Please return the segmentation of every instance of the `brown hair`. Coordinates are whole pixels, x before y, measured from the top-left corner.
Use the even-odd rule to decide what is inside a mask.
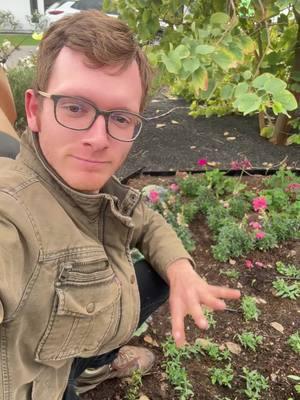
[[[35,86],[35,90],[41,90],[46,91],[55,60],[63,47],[66,46],[86,56],[88,64],[91,68],[99,68],[106,65],[121,65],[121,68],[126,68],[134,59],[138,63],[140,73],[143,93],[140,108],[141,112],[144,109],[149,88],[151,83],[152,73],[151,69],[146,57],[140,48],[128,26],[123,22],[116,18],[107,16],[99,11],[93,10],[82,11],[71,16],[67,16],[50,26],[39,46],[37,61],[37,65]]]

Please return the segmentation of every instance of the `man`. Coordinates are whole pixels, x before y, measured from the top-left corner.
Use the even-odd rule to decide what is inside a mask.
[[[139,135],[143,121],[142,112],[150,83],[150,71],[147,61],[124,23],[95,11],[86,11],[60,20],[48,30],[39,48],[35,88],[26,92],[26,108],[29,131],[22,135],[20,156],[15,160],[2,159],[0,166],[0,222],[1,226],[0,257],[0,322],[1,363],[0,370],[1,400],[62,400],[77,399],[78,395],[94,387],[105,379],[130,375],[139,367],[143,373],[151,368],[154,358],[149,350],[126,345],[136,329],[168,296],[168,283],[173,335],[178,346],[185,344],[184,317],[189,313],[200,328],[206,328],[207,324],[201,308],[202,303],[213,309],[224,309],[226,303],[220,298],[239,298],[239,291],[209,285],[197,275],[192,266],[193,262],[172,230],[162,217],[144,205],[137,191],[120,184],[113,176],[125,160],[135,139]],[[133,265],[130,254],[131,247],[139,248],[147,261]]]

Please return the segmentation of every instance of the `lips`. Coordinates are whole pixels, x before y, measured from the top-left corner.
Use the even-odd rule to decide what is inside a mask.
[[[79,161],[84,162],[91,164],[109,164],[110,162],[111,161],[101,160],[95,160],[83,157],[73,156],[71,156],[75,159]]]

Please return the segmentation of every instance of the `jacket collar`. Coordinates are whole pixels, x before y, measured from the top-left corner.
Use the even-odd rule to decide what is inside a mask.
[[[60,197],[64,204],[67,202],[72,206],[78,208],[91,220],[95,220],[99,214],[99,210],[105,199],[110,202],[114,211],[125,217],[131,215],[134,208],[137,204],[140,198],[140,193],[136,190],[120,183],[118,179],[114,176],[106,183],[98,194],[87,194],[76,190],[72,188],[61,178],[47,161],[44,156],[40,147],[37,133],[32,133],[28,128],[23,134],[21,138],[21,150],[18,159],[28,167],[50,188],[51,192]]]

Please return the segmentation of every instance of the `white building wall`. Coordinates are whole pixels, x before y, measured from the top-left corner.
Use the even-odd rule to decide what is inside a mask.
[[[27,22],[26,16],[30,16],[31,14],[30,4],[30,0],[0,0],[0,11],[10,11],[14,15],[16,19],[19,23],[18,31],[24,31],[32,30],[32,26]],[[37,0],[38,9],[39,13],[44,14],[44,0]]]

